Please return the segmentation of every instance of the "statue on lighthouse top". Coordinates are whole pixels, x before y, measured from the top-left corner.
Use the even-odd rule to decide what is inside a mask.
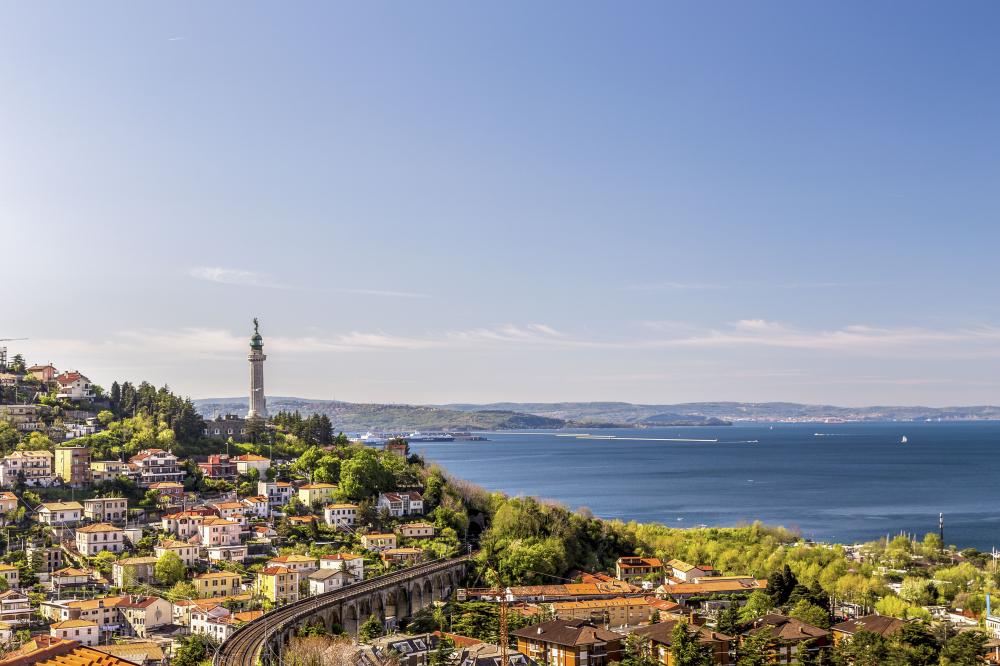
[[[249,407],[247,419],[267,419],[266,401],[264,393],[263,366],[266,356],[263,352],[263,344],[262,337],[259,332],[259,323],[257,317],[253,318],[254,332],[250,340],[250,352],[248,356],[250,368]]]

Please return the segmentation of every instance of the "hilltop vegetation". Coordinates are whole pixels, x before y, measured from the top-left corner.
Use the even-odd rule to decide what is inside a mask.
[[[536,428],[557,428],[565,426],[564,420],[506,410],[485,410],[477,412],[464,412],[433,407],[392,404],[366,404],[294,398],[268,397],[268,408],[272,413],[277,411],[298,412],[305,415],[317,414],[327,416],[336,430],[347,432],[362,432],[368,430],[400,431],[409,430],[439,431],[496,430]],[[207,418],[224,413],[246,414],[248,401],[244,398],[228,399],[204,399],[195,401],[195,405],[200,413]]]

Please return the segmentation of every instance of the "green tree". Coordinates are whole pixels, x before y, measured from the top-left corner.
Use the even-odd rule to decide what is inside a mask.
[[[842,641],[834,650],[834,663],[840,666],[883,666],[889,654],[888,644],[884,638],[878,634],[862,630],[857,632],[852,636]]]
[[[637,634],[633,633],[627,635],[624,642],[624,656],[621,662],[621,666],[657,666],[659,661],[653,656],[651,642]]]
[[[177,582],[172,586],[167,594],[168,597],[173,601],[184,599],[193,599],[197,598],[197,592],[192,582],[183,580]]]
[[[180,639],[180,646],[170,661],[171,666],[199,666],[215,652],[219,645],[217,641],[204,634],[191,634]]]
[[[374,450],[366,448],[355,453],[350,459],[343,462],[340,471],[339,491],[346,499],[359,500],[370,497],[380,492],[391,489],[393,482],[393,477],[380,463],[378,455]]]
[[[712,666],[713,658],[711,645],[700,642],[697,629],[692,629],[685,621],[680,621],[674,628],[671,639],[671,655],[673,659],[674,666]]]
[[[830,627],[830,620],[828,612],[825,609],[815,605],[804,599],[802,599],[795,604],[789,612],[789,616],[816,627],[827,629]]]
[[[162,585],[174,585],[184,579],[186,572],[186,568],[182,560],[175,552],[168,551],[158,558],[154,569],[156,578]]]
[[[455,643],[449,638],[443,636],[438,640],[438,644],[427,660],[427,666],[452,666],[452,662],[455,654]]]
[[[105,576],[110,578],[112,566],[117,559],[116,555],[108,551],[102,551],[91,558],[91,561],[94,567]]]
[[[745,623],[751,622],[761,617],[769,612],[773,607],[773,601],[771,596],[765,592],[758,590],[752,593],[748,598],[746,603],[740,610],[740,620]]]
[[[982,664],[983,657],[987,654],[988,635],[979,630],[960,633],[949,639],[941,649],[940,658],[940,666],[970,666]]]
[[[358,638],[360,642],[369,642],[383,634],[383,626],[377,616],[373,614],[358,627]]]
[[[905,624],[892,637],[890,641],[890,652],[888,662],[889,666],[933,666],[939,663],[940,644],[935,636],[931,633],[929,625],[923,622],[911,622]]]
[[[737,651],[737,666],[766,666],[770,661],[770,653],[773,640],[767,628],[751,632],[746,635]]]
[[[741,633],[740,628],[740,623],[739,608],[736,604],[732,604],[724,609],[720,612],[716,624],[716,628],[720,633],[735,637]]]

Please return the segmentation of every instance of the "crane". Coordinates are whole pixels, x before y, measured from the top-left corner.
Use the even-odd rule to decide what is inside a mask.
[[[0,370],[6,370],[7,366],[7,349],[5,345],[0,346]],[[30,338],[0,338],[0,343],[3,343],[13,341],[18,341],[27,340]]]

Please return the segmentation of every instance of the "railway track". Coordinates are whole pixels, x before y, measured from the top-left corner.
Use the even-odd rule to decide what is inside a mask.
[[[381,576],[334,591],[306,598],[272,611],[240,628],[223,643],[213,659],[214,666],[258,666],[261,654],[271,637],[310,617],[330,604],[351,600],[426,575],[449,569],[457,563],[469,560],[470,556],[466,556],[445,560],[438,560]]]

